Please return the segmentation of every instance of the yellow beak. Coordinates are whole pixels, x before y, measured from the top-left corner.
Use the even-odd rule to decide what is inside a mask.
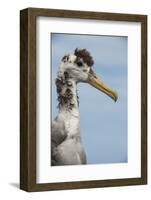
[[[88,79],[88,83],[97,89],[101,91],[110,97],[116,102],[118,98],[118,96],[116,92],[117,91],[115,91],[102,82],[98,77],[95,76],[97,75],[89,73]]]

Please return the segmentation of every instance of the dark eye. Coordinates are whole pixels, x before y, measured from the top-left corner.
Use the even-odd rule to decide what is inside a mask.
[[[83,64],[81,61],[78,61],[77,64],[80,68]]]

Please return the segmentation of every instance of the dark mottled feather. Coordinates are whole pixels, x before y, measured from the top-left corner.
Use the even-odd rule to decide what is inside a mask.
[[[89,52],[85,49],[80,49],[76,48],[74,54],[75,56],[76,54],[77,58],[82,58],[85,63],[89,66],[91,67],[94,63],[93,59]]]

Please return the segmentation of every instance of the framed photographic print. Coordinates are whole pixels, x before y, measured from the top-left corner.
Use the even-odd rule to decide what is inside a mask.
[[[32,8],[28,8],[20,11],[20,131],[20,188],[26,191],[37,191],[71,189],[116,186],[134,185],[147,184],[147,15],[142,15],[110,13]]]

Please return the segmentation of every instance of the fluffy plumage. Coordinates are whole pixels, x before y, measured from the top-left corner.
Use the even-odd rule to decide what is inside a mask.
[[[88,83],[97,89],[103,92],[109,96],[115,101],[117,100],[117,93],[108,86],[104,84],[102,80],[98,78],[92,69],[92,66],[94,63],[93,59],[89,52],[85,49],[75,49],[74,54],[68,54],[63,57],[60,65],[59,66],[56,81],[56,85],[58,97],[58,105],[59,111],[57,116],[52,123],[51,136],[51,165],[55,166],[64,165],[72,165],[85,164],[87,163],[86,159],[86,155],[82,143],[80,133],[80,123],[79,108],[79,104],[77,92],[77,85],[79,82]]]
[[[85,68],[88,68],[87,63],[92,63],[92,58],[89,53],[85,50],[80,50],[79,52],[76,48],[75,53],[77,55],[71,55],[69,54],[64,56],[58,70],[58,74],[56,80],[56,85],[58,97],[58,103],[59,113],[55,119],[52,123],[51,134],[51,165],[54,166],[67,165],[71,165],[86,164],[86,155],[83,148],[80,135],[79,107],[78,109],[79,104],[76,86],[78,81],[78,70],[83,70],[78,67],[76,61],[81,58],[84,65],[87,61]]]

